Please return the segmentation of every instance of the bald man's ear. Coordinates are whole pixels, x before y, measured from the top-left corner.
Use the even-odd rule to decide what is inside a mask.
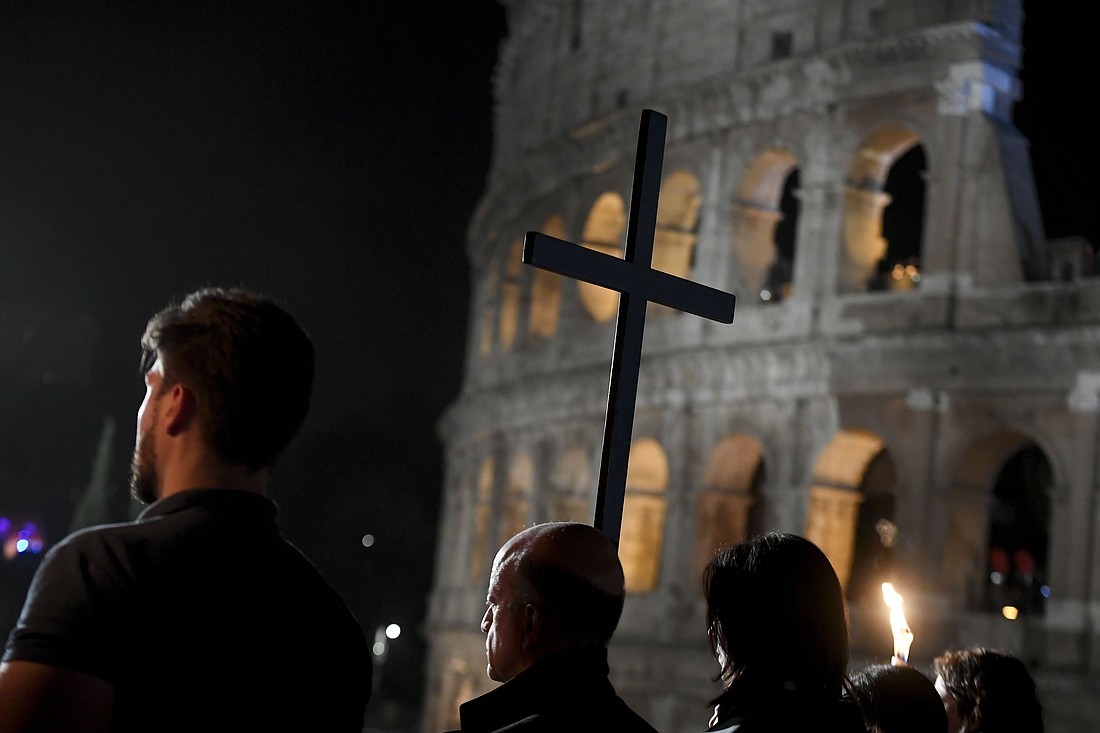
[[[531,603],[526,603],[522,611],[523,637],[522,643],[524,651],[532,652],[537,650],[543,640],[543,636],[546,629],[546,621],[544,613],[538,606]]]

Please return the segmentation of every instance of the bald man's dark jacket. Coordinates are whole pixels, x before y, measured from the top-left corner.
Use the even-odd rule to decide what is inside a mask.
[[[653,727],[629,707],[617,694],[608,678],[609,672],[606,648],[588,648],[563,652],[544,658],[501,686],[465,703],[460,706],[461,733],[547,733],[553,732],[575,733],[615,731],[621,733],[657,733]]]

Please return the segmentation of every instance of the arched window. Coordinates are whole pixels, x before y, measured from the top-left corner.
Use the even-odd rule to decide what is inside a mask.
[[[531,458],[526,454],[519,454],[513,460],[509,470],[505,487],[502,509],[501,531],[499,544],[502,544],[524,528],[528,521],[531,494],[534,483],[534,467]]]
[[[588,523],[592,521],[594,512],[592,489],[595,485],[586,451],[580,447],[573,447],[560,456],[556,462],[550,477],[550,497],[548,498],[550,519],[556,521],[575,521]]]
[[[1013,613],[1037,615],[1045,612],[1045,600],[1049,595],[1046,578],[1052,475],[1050,464],[1040,448],[1032,442],[1017,451],[1008,460],[998,476],[992,492],[989,531],[989,559],[987,593],[987,608],[1010,617]]]
[[[687,171],[680,170],[674,172],[665,178],[661,186],[653,248],[652,267],[686,279],[690,276],[694,249],[696,243],[701,195],[700,185],[695,176]]]
[[[539,268],[534,268],[532,287],[532,296],[528,330],[533,340],[543,340],[553,335],[557,330],[560,312],[561,292],[561,275]],[[545,222],[541,231],[548,236],[560,239],[566,239],[565,227],[561,216],[553,215]]]
[[[894,547],[901,532],[909,528],[899,528],[895,518],[897,470],[889,451],[883,448],[872,459],[859,483],[862,499],[858,512],[851,575],[846,589],[849,601],[879,608],[884,602],[881,586],[883,582],[890,582],[901,590],[903,578],[898,578],[894,560]]]
[[[519,318],[520,288],[523,240],[520,238],[513,241],[502,264],[502,270],[503,276],[500,283],[500,312],[499,329],[501,348],[506,351],[511,349],[515,343]]]
[[[948,526],[943,556],[944,560],[943,578],[950,594],[967,599],[968,610],[993,612],[1009,616],[1044,613],[1047,594],[1046,577],[1050,511],[1050,492],[1053,481],[1053,470],[1045,453],[1028,435],[1010,430],[1001,430],[989,434],[976,441],[960,458],[951,479],[952,490],[946,512]]]
[[[434,728],[441,730],[459,729],[461,722],[459,710],[460,705],[475,696],[474,678],[479,675],[484,676],[484,670],[480,669],[474,670],[464,659],[453,655],[446,665],[441,684],[442,692],[440,699],[445,702],[438,706]]]
[[[859,508],[863,500],[861,486],[871,464],[884,447],[883,441],[876,435],[867,431],[848,429],[840,432],[826,445],[815,462],[806,521],[805,535],[822,549],[831,561],[842,586],[847,590],[853,563]]]
[[[881,128],[864,140],[855,154],[847,174],[844,213],[844,242],[839,270],[838,291],[843,293],[890,289],[895,290],[908,289],[916,285],[920,278],[919,265],[924,192],[923,176],[924,154],[917,134],[902,126],[892,125]],[[886,236],[884,215],[890,208],[890,234],[896,241],[892,244]]]
[[[695,568],[701,572],[716,549],[738,542],[749,534],[752,527],[751,512],[764,473],[763,452],[759,443],[751,436],[739,434],[724,437],[712,449],[707,465],[703,488],[698,495],[695,549]]]
[[[885,277],[884,289],[897,290],[907,290],[917,287],[920,281],[920,261],[923,226],[926,160],[923,145],[916,144],[899,157],[891,167],[885,183],[885,190],[891,201],[883,211],[882,230],[887,246],[885,260],[878,269]]]
[[[623,563],[627,592],[644,592],[653,590],[658,582],[667,502],[665,495],[669,474],[667,459],[659,443],[649,437],[633,442],[629,458],[627,482],[618,555]]]
[[[793,275],[798,214],[799,210],[797,197],[798,172],[794,155],[785,149],[768,149],[757,156],[737,188],[733,209],[733,245],[742,289],[757,295],[762,302],[778,302],[793,294]]]
[[[474,506],[474,527],[469,570],[471,582],[483,582],[488,570],[488,559],[490,550],[488,546],[488,534],[491,515],[494,462],[492,458],[486,458],[481,464],[477,479]],[[492,548],[494,554],[496,548]]]
[[[582,236],[582,244],[588,248],[621,258],[623,257],[623,238],[626,221],[625,205],[621,196],[614,192],[605,192],[599,196],[589,212]],[[603,323],[612,320],[617,312],[618,300],[618,292],[581,281],[577,283],[579,297],[585,310],[595,321]]]

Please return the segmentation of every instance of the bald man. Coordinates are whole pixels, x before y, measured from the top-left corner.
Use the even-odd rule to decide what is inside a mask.
[[[608,677],[607,647],[621,615],[625,595],[624,576],[615,545],[594,527],[574,522],[552,522],[525,529],[506,542],[495,557],[489,581],[486,610],[480,626],[486,637],[487,675],[503,685],[460,706],[461,731],[468,733],[562,731],[619,731],[625,733],[657,733],[617,695]]]

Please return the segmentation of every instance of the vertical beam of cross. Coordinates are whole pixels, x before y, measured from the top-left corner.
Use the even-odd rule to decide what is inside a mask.
[[[524,242],[522,262],[620,292],[605,425],[601,464],[593,525],[618,544],[625,500],[626,482],[639,375],[646,308],[650,301],[724,323],[733,322],[735,300],[733,295],[651,268],[660,188],[667,117],[648,108],[642,114],[631,196],[624,259],[604,254],[577,244],[560,240],[535,232],[527,232]]]

